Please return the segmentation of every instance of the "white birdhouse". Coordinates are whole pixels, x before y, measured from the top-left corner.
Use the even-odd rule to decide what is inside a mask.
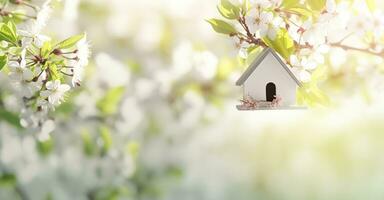
[[[296,106],[296,96],[297,88],[301,87],[301,83],[290,69],[278,54],[277,52],[270,48],[265,48],[239,79],[236,83],[237,86],[243,86],[243,95],[242,105],[236,106],[240,110],[254,110],[277,109],[293,109],[304,108]]]

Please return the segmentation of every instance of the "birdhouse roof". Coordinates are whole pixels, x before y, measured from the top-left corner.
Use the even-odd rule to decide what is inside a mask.
[[[303,85],[301,83],[282,59],[278,54],[276,51],[271,48],[267,47],[262,51],[248,68],[238,80],[236,83],[237,86],[240,86],[244,84],[244,83],[254,71],[262,62],[266,57],[270,52],[286,71],[290,76],[297,84],[299,86]]]

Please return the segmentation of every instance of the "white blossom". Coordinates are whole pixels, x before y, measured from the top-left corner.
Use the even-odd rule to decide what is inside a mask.
[[[255,32],[259,32],[261,37],[269,36],[267,37],[273,40],[276,38],[278,29],[281,24],[282,21],[280,17],[274,17],[273,13],[271,12],[262,12],[260,15],[252,16],[247,20],[251,22],[250,27],[251,31]]]
[[[10,71],[9,75],[11,79],[11,80],[18,81],[29,81],[33,79],[33,72],[29,69],[26,67],[26,63],[25,56],[26,52],[24,49],[21,54],[21,58],[20,62],[18,61],[10,61],[8,64],[9,69]]]
[[[90,46],[88,41],[87,40],[87,35],[85,34],[83,38],[76,44],[77,50],[76,54],[79,62],[80,66],[84,66],[88,65],[89,61],[90,54],[91,54],[90,50]]]
[[[60,84],[62,83],[58,80],[53,80],[55,81],[48,81],[46,84],[46,88],[47,90],[41,92],[40,95],[45,98],[48,98],[49,103],[53,104],[54,105],[59,105],[63,101],[65,93],[70,90],[70,86],[66,84]]]

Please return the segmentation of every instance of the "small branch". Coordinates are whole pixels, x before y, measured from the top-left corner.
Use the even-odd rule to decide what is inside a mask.
[[[341,48],[345,50],[349,50],[358,51],[360,52],[369,54],[377,56],[382,57],[384,56],[384,51],[376,52],[372,51],[371,49],[359,48],[346,45],[343,45],[343,44],[339,42],[340,43],[334,43],[329,45],[332,47],[336,47]]]
[[[255,44],[253,45],[264,47],[268,47],[268,45],[260,38],[256,38],[255,34],[251,33],[249,27],[246,22],[245,15],[241,15],[238,21],[243,28],[245,32],[245,34],[241,33],[240,32],[235,35],[240,41],[244,41],[250,44]],[[384,57],[384,50],[377,52],[370,48],[361,48],[350,46],[343,44],[344,40],[348,38],[351,35],[348,35],[340,41],[335,43],[332,43],[328,44],[332,47],[334,47],[341,48],[348,51],[356,51],[381,57]],[[300,36],[300,41],[299,43],[295,42],[295,46],[296,45],[298,49],[302,49],[306,48],[313,49],[314,47],[308,44],[301,44],[302,37],[303,35],[303,31]],[[288,15],[292,14],[297,15],[299,16],[300,14],[279,9],[274,10],[278,12]],[[289,22],[293,23],[294,25],[299,26],[290,20]]]

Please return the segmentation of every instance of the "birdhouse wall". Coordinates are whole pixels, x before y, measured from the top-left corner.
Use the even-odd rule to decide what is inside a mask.
[[[282,97],[282,106],[291,106],[296,104],[296,94],[297,84],[286,70],[270,52],[244,83],[244,97],[247,97],[248,95],[257,100],[264,101],[266,100],[266,85],[271,82],[275,84],[276,88],[276,96]]]

